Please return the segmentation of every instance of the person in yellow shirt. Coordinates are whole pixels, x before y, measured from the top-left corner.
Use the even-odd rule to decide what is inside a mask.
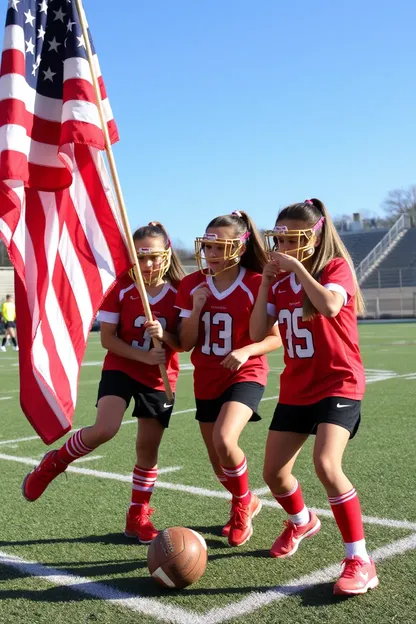
[[[16,321],[16,315],[15,304],[11,295],[7,295],[6,300],[1,307],[1,316],[5,324],[5,333],[0,350],[1,351],[6,352],[6,343],[9,336],[11,340],[15,351],[19,350],[17,343],[15,330],[16,326],[15,319]]]

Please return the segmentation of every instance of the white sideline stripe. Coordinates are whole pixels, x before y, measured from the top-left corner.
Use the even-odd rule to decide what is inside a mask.
[[[170,467],[158,468],[158,475],[163,474],[175,472],[179,471],[183,469],[183,467],[179,466],[174,466]]]
[[[10,396],[6,396],[4,397],[0,397],[0,401],[10,400],[13,398]]]
[[[6,440],[0,440],[0,445],[6,446],[12,444],[29,441],[36,440],[41,441],[41,439],[36,435],[30,436],[16,439]],[[193,409],[183,410],[177,411],[172,413],[172,417],[174,415],[187,413],[194,412],[196,408],[191,408]],[[121,423],[123,425],[137,423],[137,418],[133,418],[135,419],[130,419],[126,420]],[[84,427],[78,427],[80,428],[73,429],[66,435],[71,435]]]
[[[6,440],[0,440],[0,445],[6,446],[10,444],[15,444],[21,442],[36,440],[40,440],[39,436],[35,435],[16,439]],[[177,415],[195,412],[197,408],[191,408],[184,410],[179,410],[172,413],[172,416]],[[137,423],[137,418],[132,418],[134,419],[123,420],[121,424],[122,425],[132,424]],[[262,401],[274,400],[278,398],[276,395],[271,397],[267,397],[262,399]],[[75,429],[72,429],[69,435],[83,428],[84,427],[80,427]]]
[[[157,480],[155,486],[159,488],[184,492],[190,494],[213,498],[217,498],[231,500],[231,494],[223,490],[213,490],[177,483],[173,483]],[[70,465],[66,471],[105,479],[131,483],[132,479],[131,474],[127,475],[84,468],[78,468]],[[404,529],[416,531],[416,523],[405,520],[394,520],[369,516],[362,516],[365,523],[394,528]],[[37,459],[24,457],[19,457],[12,455],[0,454],[0,460],[12,461],[28,465],[33,466],[39,463]],[[334,518],[331,510],[322,508],[308,507],[313,511],[319,515],[325,517]],[[281,508],[275,500],[265,499],[261,499],[262,503],[264,507]]]
[[[340,572],[340,568],[339,564],[334,564],[321,569],[309,574],[293,580],[284,585],[275,587],[263,592],[253,592],[243,599],[239,601],[222,608],[213,609],[203,616],[198,619],[197,624],[218,624],[239,616],[245,616],[249,613],[257,610],[269,604],[286,598],[290,596],[304,591],[319,584],[328,582],[334,579]],[[416,549],[416,533],[410,536],[377,549],[372,554],[374,560],[379,562],[412,549]]]
[[[91,461],[101,459],[105,456],[95,455],[89,455],[87,456],[78,458],[75,461],[77,464]]]
[[[195,624],[197,614],[159,601],[120,591],[106,584],[91,581],[88,577],[76,576],[61,570],[50,568],[36,562],[30,562],[4,552],[0,551],[0,564],[14,568],[30,576],[38,577],[50,584],[69,588],[80,593],[98,598],[108,603],[124,607],[132,611],[144,613],[164,621],[180,624]]]
[[[268,486],[252,490],[252,492],[258,496],[261,496],[266,494],[270,494],[270,490]]]
[[[339,573],[340,568],[339,564],[334,564],[290,581],[284,585],[274,587],[264,592],[254,591],[241,600],[221,608],[215,608],[202,615],[170,605],[160,601],[126,593],[113,588],[109,585],[93,582],[87,577],[81,577],[34,562],[29,562],[19,557],[0,551],[0,564],[14,568],[30,576],[35,576],[51,584],[67,587],[75,591],[101,599],[117,606],[122,606],[132,611],[144,613],[164,621],[176,624],[220,624],[228,620],[251,613],[267,605],[284,599],[292,595],[300,593],[319,584],[328,582],[334,579]],[[405,538],[401,539],[379,548],[372,553],[373,558],[377,563],[416,548],[416,533]]]

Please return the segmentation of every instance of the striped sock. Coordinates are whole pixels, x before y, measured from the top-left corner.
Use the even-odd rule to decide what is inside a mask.
[[[68,464],[74,461],[79,458],[91,453],[94,449],[88,447],[83,443],[82,438],[82,429],[73,434],[65,444],[58,450],[58,454],[57,456],[60,461],[66,464]]]
[[[218,480],[224,488],[232,494],[232,492],[231,487],[229,483],[226,475],[222,472],[220,473],[216,473],[216,476]]]
[[[157,468],[150,469],[142,468],[137,465],[134,466],[133,477],[132,493],[130,507],[134,505],[141,505],[148,504],[152,495],[155,483],[157,479],[158,472]]]
[[[297,480],[296,481],[295,486],[289,492],[282,494],[276,494],[272,493],[275,499],[288,514],[290,519],[294,524],[301,525],[308,524],[310,517],[309,511],[305,505],[301,488]]]
[[[247,461],[245,456],[243,460],[237,467],[227,467],[221,466],[224,474],[227,478],[227,485],[229,486],[229,490],[233,496],[233,502],[240,502],[247,506],[250,502],[251,498],[251,493],[249,489],[248,476]]]
[[[366,548],[360,503],[355,488],[342,495],[328,498],[335,519],[345,544],[346,550],[347,558],[358,556],[365,561],[369,562],[369,557]]]

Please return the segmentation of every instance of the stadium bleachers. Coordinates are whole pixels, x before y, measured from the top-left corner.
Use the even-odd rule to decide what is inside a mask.
[[[357,266],[370,252],[380,241],[388,231],[388,229],[379,229],[374,230],[355,232],[341,232],[340,235],[351,256],[355,266]]]
[[[398,243],[369,276],[363,281],[362,288],[388,288],[400,286],[416,286],[416,228],[410,228],[404,235]]]

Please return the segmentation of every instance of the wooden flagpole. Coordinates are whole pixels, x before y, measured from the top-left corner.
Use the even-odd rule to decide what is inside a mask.
[[[104,114],[100,89],[94,66],[93,55],[88,34],[88,28],[82,2],[82,0],[75,0],[85,44],[89,66],[91,71],[94,89],[102,128],[105,140],[105,147],[115,191],[120,211],[122,222],[124,229],[130,257],[134,266],[134,270],[136,281],[136,286],[139,292],[145,314],[147,320],[152,321],[153,319],[144,284],[131,231],[116,165],[111,144],[107,123]],[[170,385],[165,365],[161,364],[159,366],[167,397],[170,403],[173,401],[173,394]],[[153,343],[156,348],[160,347],[162,343],[157,339],[153,337]]]

